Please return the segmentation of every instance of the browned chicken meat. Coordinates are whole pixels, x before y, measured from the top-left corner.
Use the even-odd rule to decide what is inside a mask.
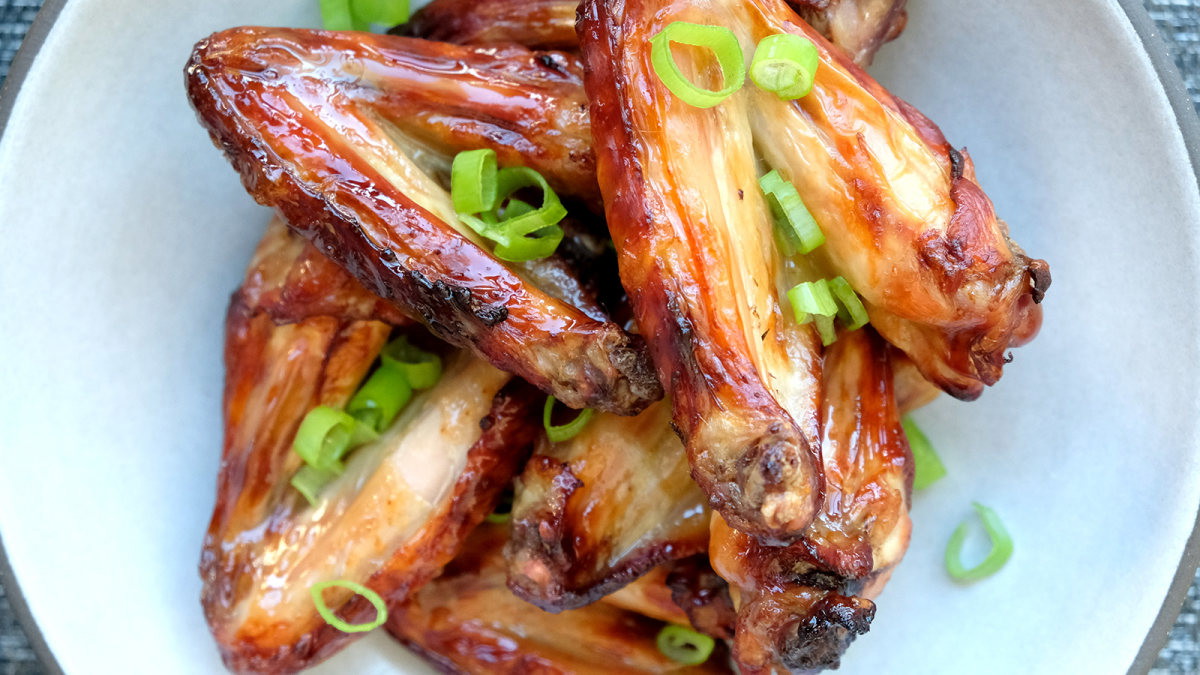
[[[842,336],[827,356],[822,414],[822,446],[826,496],[821,512],[799,541],[787,547],[768,546],[730,527],[718,516],[713,517],[710,553],[715,570],[730,583],[737,611],[733,654],[742,674],[769,673],[779,669],[835,668],[849,642],[868,630],[876,608],[871,600],[907,548],[911,525],[908,514],[912,477],[912,460],[894,395],[890,348],[868,329]]]
[[[461,44],[491,44],[516,43],[535,48],[567,49],[579,47],[575,24],[579,0],[434,0],[414,15],[411,21],[397,28],[399,34]],[[869,65],[878,49],[885,43],[898,37],[907,22],[906,0],[788,0],[799,15],[862,66]]]
[[[624,284],[674,406],[674,423],[686,442],[695,478],[730,525],[759,537],[794,540],[819,510],[822,486],[817,440],[811,433],[814,380],[820,378],[808,327],[798,327],[777,300],[797,274],[775,245],[771,212],[757,182],[766,169],[775,169],[794,186],[825,232],[826,243],[805,260],[823,276],[842,275],[862,297],[872,323],[885,338],[905,351],[924,376],[958,397],[972,398],[998,379],[1009,348],[1031,339],[1040,324],[1039,302],[1050,278],[1045,263],[1027,258],[1011,240],[975,181],[969,157],[952,149],[931,122],[884,90],[778,0],[586,0],[580,22],[600,180]],[[792,33],[814,41],[821,57],[812,94],[789,101],[748,84],[713,108],[697,108],[672,95],[650,66],[651,39],[674,21],[729,26],[746,50],[771,34]],[[708,87],[720,75],[702,50],[680,50],[674,55],[684,73]]]
[[[504,544],[504,528],[485,525],[470,538],[463,554],[448,566],[444,575],[426,586],[393,611],[386,626],[395,637],[446,671],[484,675],[537,673],[607,675],[613,673],[731,673],[719,652],[699,667],[685,667],[662,654],[654,643],[663,623],[604,602],[557,614],[539,611],[512,595],[505,586],[504,560],[499,553]]]
[[[633,419],[603,413],[592,419],[581,433],[570,440],[553,443],[543,437],[518,480],[513,510],[513,536],[508,545],[509,585],[517,595],[544,609],[554,611],[580,607],[614,591],[663,562],[700,553],[707,549],[709,513],[702,493],[688,475],[687,460],[679,441],[669,427],[670,406],[660,401]]]
[[[493,256],[476,233],[461,222],[434,167],[461,149],[494,148],[502,162],[533,167],[562,193],[594,198],[595,185],[587,129],[587,109],[577,70],[563,54],[531,52],[520,47],[470,48],[390,36],[244,27],[216,35],[198,44],[186,71],[189,93],[201,120],[241,174],[247,190],[261,202],[277,208],[287,223],[377,294],[428,326],[435,335],[539,386],[573,408],[591,407],[633,415],[662,395],[640,339],[545,292]]]
[[[289,294],[246,290],[271,286],[264,278],[305,278],[309,264],[322,265],[318,257],[296,256],[292,246],[280,245],[281,232],[273,226],[260,247],[242,291],[235,295],[228,316],[226,351],[225,436],[217,501],[203,550],[201,570],[205,614],[227,665],[238,673],[292,673],[330,656],[355,637],[326,623],[318,614],[307,589],[321,581],[346,580],[362,583],[389,600],[397,601],[435,575],[458,550],[464,536],[490,512],[530,449],[536,428],[536,391],[466,353],[452,356],[438,385],[417,397],[381,438],[355,451],[342,474],[311,505],[288,483],[303,463],[291,446],[301,420],[317,405],[344,406],[372,365],[392,329],[380,321],[340,317],[360,312],[366,292],[350,283],[327,287],[320,308],[333,312],[279,325],[275,317],[305,314],[312,306],[307,295],[298,306],[286,307]],[[328,605],[351,623],[369,620],[374,610],[363,598],[326,593]]]

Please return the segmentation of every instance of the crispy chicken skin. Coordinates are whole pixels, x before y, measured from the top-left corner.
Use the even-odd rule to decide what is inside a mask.
[[[714,568],[731,585],[738,610],[733,655],[743,673],[766,673],[778,668],[798,670],[837,667],[841,654],[854,638],[868,630],[876,608],[871,600],[908,547],[911,525],[908,513],[913,464],[894,395],[890,348],[868,328],[842,336],[827,355],[822,422],[826,498],[821,512],[799,542],[786,547],[768,546],[732,528],[717,516],[712,519],[710,554]]]
[[[345,646],[356,635],[339,632],[319,617],[307,591],[312,584],[337,578],[362,582],[390,601],[397,601],[432,577],[456,554],[465,535],[487,515],[533,445],[537,391],[465,353],[450,358],[442,381],[419,396],[381,438],[355,451],[345,473],[324,490],[319,507],[311,507],[288,483],[301,462],[290,446],[299,423],[315,405],[343,406],[363,379],[392,329],[384,322],[315,315],[280,326],[270,309],[296,318],[301,307],[280,309],[277,296],[243,292],[236,293],[227,320],[225,413],[226,429],[216,505],[205,541],[200,566],[205,614],[228,668],[238,673],[288,673],[311,666]],[[326,593],[327,604],[351,623],[370,620],[374,610],[364,599]],[[287,247],[273,265],[264,243],[247,278],[250,284],[264,268],[281,269],[290,257]],[[357,311],[361,305],[335,299],[323,307]],[[270,297],[264,306],[247,304],[249,299]]]
[[[578,0],[435,0],[415,13],[409,23],[396,27],[395,33],[454,43],[479,45],[514,43],[534,48],[569,49],[578,47],[579,42],[575,25]],[[881,45],[898,37],[906,24],[905,0],[788,0],[802,17],[862,66],[868,66]]]
[[[286,222],[375,293],[427,325],[434,334],[551,393],[567,405],[634,415],[662,394],[641,341],[610,322],[599,320],[539,289],[491,255],[474,233],[459,222],[445,188],[421,164],[425,155],[448,156],[463,148],[494,147],[503,163],[533,166],[564,192],[586,198],[595,185],[588,145],[586,100],[566,56],[519,48],[468,48],[391,36],[245,27],[219,33],[198,44],[187,68],[188,92],[200,118],[242,176],[246,188],[258,201],[278,209]]]
[[[555,674],[606,675],[612,673],[730,673],[720,650],[702,666],[687,668],[669,659],[657,650],[654,640],[663,623],[603,602],[555,615],[536,609],[511,594],[506,587],[503,555],[505,528],[486,524],[471,535],[461,555],[446,567],[446,572],[390,612],[387,628],[396,638],[446,672],[486,675],[507,674]]]
[[[634,418],[597,414],[577,436],[565,442],[551,443],[543,437],[518,480],[513,509],[513,533],[507,548],[509,586],[517,595],[549,612],[584,606],[638,578],[660,563],[707,550],[708,513],[703,495],[688,475],[688,462],[677,437],[669,427],[670,406],[661,401]]]
[[[907,22],[906,0],[787,0],[800,16],[835,45],[841,48],[859,65],[865,67],[870,65],[876,53],[883,44],[899,37]]]
[[[236,301],[269,315],[279,324],[294,323],[313,317],[336,317],[343,320],[379,321],[396,326],[412,325],[412,321],[399,312],[395,307],[364,288],[360,282],[323,254],[305,239],[290,231],[280,219],[273,218],[254,254],[244,282],[238,292],[242,297]]]

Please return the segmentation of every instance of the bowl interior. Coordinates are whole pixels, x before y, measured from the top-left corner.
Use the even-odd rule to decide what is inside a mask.
[[[1049,261],[1055,274],[1041,337],[1016,355],[1003,381],[975,404],[940,401],[918,415],[951,472],[947,479],[915,497],[913,546],[881,600],[873,630],[849,651],[842,672],[1124,672],[1145,638],[1177,566],[1200,502],[1197,455],[1196,184],[1174,116],[1136,35],[1115,2],[1079,0],[1047,10],[1044,0],[963,3],[958,0],[913,0],[908,31],[879,55],[875,76],[941,124],[951,141],[969,147],[983,184],[1026,251]],[[269,214],[246,196],[233,172],[196,123],[184,97],[181,70],[193,42],[213,31],[239,24],[317,26],[316,2],[293,0],[158,0],[72,0],[64,9],[27,78],[0,146],[0,287],[5,319],[0,367],[0,532],[22,591],[59,662],[67,672],[214,672],[220,665],[199,608],[198,549],[212,504],[221,433],[222,325],[225,305]],[[975,500],[998,510],[1017,542],[1014,558],[998,576],[967,588],[950,582],[941,565],[942,546]],[[423,667],[382,635],[373,635],[322,667],[319,672],[394,672]]]

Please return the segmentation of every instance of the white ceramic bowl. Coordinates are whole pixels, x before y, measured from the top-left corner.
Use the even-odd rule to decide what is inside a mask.
[[[873,630],[849,651],[846,673],[1116,672],[1149,667],[1195,569],[1193,530],[1200,501],[1197,242],[1200,202],[1189,146],[1197,140],[1195,117],[1136,0],[912,0],[909,30],[879,56],[876,76],[938,121],[954,143],[970,146],[983,183],[1029,253],[1049,260],[1055,273],[1041,338],[1017,353],[1002,382],[974,405],[942,401],[920,415],[949,467],[951,477],[915,498],[913,547],[882,598]],[[212,501],[220,441],[222,312],[268,215],[244,194],[234,173],[200,130],[184,97],[181,69],[193,42],[215,30],[241,24],[317,26],[316,0],[49,0],[9,85],[0,112],[8,115],[0,152],[0,535],[44,657],[70,673],[212,673],[221,667],[199,609],[196,561]],[[941,567],[941,547],[976,499],[1002,513],[1016,540],[1016,554],[1001,574],[970,587],[953,585]],[[378,634],[327,663],[320,672],[397,672],[424,667]]]

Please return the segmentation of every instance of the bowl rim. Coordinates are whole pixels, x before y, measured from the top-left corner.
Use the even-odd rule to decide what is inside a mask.
[[[1200,190],[1200,116],[1187,91],[1182,75],[1142,0],[1116,0],[1137,35],[1167,97],[1188,154],[1196,185]],[[1183,603],[1200,567],[1200,509],[1198,511],[1180,561],[1160,609],[1128,671],[1132,674],[1148,672],[1154,665],[1182,609]],[[4,135],[19,91],[49,33],[68,0],[45,0],[14,59],[0,92],[0,139]],[[42,666],[49,674],[60,675],[64,672],[49,646],[20,590],[20,585],[11,567],[0,532],[0,583],[18,620]]]

